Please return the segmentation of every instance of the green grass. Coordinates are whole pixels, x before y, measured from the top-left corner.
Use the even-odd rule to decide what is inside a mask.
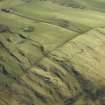
[[[105,0],[42,0],[0,0],[0,9],[9,9],[11,12],[6,12],[0,11],[0,26],[8,27],[8,30],[5,30],[5,32],[0,32],[0,105],[104,105],[105,101],[105,75],[105,58],[105,22]]]

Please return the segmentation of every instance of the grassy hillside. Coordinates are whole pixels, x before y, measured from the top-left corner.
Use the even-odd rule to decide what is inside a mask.
[[[105,0],[0,0],[0,105],[105,105],[105,42]]]

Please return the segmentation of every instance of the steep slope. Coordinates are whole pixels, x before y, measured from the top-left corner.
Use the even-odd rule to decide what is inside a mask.
[[[104,105],[105,103],[105,66],[104,62],[105,62],[105,28],[105,17],[104,8],[105,0],[68,0],[0,0],[0,105]]]

